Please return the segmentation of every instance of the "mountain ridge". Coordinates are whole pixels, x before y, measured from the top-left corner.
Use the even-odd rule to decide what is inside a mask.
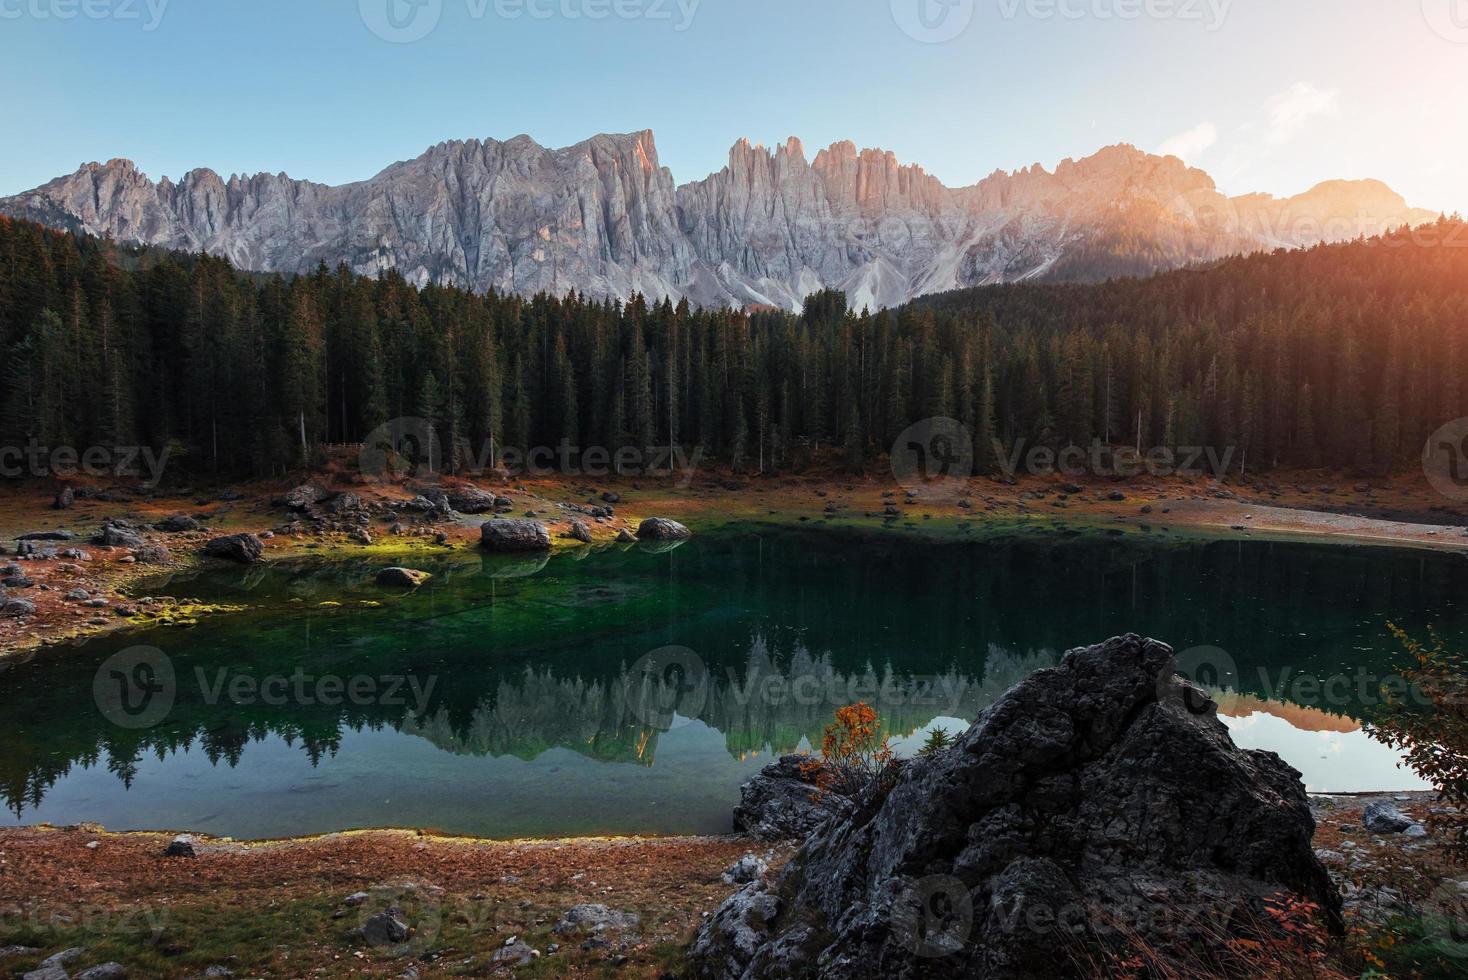
[[[796,136],[770,148],[740,138],[718,172],[680,186],[660,161],[651,129],[622,134],[599,134],[561,149],[545,148],[528,136],[443,141],[362,181],[330,185],[268,173],[223,175],[205,167],[153,181],[126,157],[90,163],[34,189],[0,200],[0,213],[124,241],[216,254],[254,271],[296,273],[340,263],[368,276],[394,268],[416,284],[438,283],[523,294],[577,292],[622,301],[636,293],[708,306],[799,308],[806,295],[826,287],[844,290],[855,307],[893,307],[921,295],[969,286],[1034,279],[1086,280],[1152,272],[1236,253],[1340,240],[1435,219],[1438,213],[1414,208],[1381,180],[1324,180],[1299,196],[1223,195],[1207,172],[1124,143],[1104,147],[1088,156],[993,173],[968,186],[948,187],[917,163],[901,163],[894,152],[839,140],[810,156]]]

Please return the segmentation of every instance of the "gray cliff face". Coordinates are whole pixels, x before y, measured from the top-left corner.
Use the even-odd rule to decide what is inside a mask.
[[[1225,198],[1207,175],[1176,160],[1117,145],[1049,172],[1037,165],[956,190],[889,153],[838,142],[809,160],[798,139],[770,150],[741,141],[731,149],[729,166],[704,180],[679,187],[660,165],[652,132],[600,136],[561,150],[546,149],[529,138],[444,143],[360,183],[332,187],[277,175],[223,178],[207,169],[154,183],[126,159],[86,165],[70,175],[0,202],[0,213],[128,242],[217,254],[249,270],[298,273],[339,262],[366,276],[394,268],[415,284],[439,283],[518,294],[581,292],[595,298],[627,299],[635,293],[705,305],[799,307],[805,296],[822,288],[843,288],[857,308],[893,306],[929,292],[1038,277],[1076,279],[1160,269],[1248,250],[1342,239],[1430,219],[1378,181],[1330,182],[1287,201],[1261,195]]]

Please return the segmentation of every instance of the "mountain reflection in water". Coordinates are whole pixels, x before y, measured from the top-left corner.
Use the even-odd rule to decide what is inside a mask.
[[[888,731],[911,751],[931,727],[959,728],[1029,672],[1056,663],[1063,649],[1132,630],[1158,636],[1179,647],[1222,647],[1237,667],[1218,699],[1239,743],[1279,751],[1316,790],[1403,789],[1420,785],[1360,729],[1375,678],[1389,676],[1394,649],[1383,623],[1433,624],[1451,641],[1465,635],[1458,606],[1468,572],[1458,556],[1261,543],[1189,544],[1056,535],[971,544],[939,544],[889,536],[749,528],[701,537],[677,550],[607,549],[520,560],[458,556],[423,564],[436,578],[415,594],[387,593],[373,585],[375,562],[296,563],[175,578],[165,591],[248,608],[186,630],[155,630],[46,653],[0,671],[0,794],[18,822],[99,820],[111,828],[192,828],[250,838],[368,826],[427,826],[491,836],[725,831],[739,784],[770,756],[815,745],[836,707],[861,699],[878,706]],[[107,658],[143,643],[165,654],[178,683],[169,713],[153,728],[123,728],[100,711],[92,685]],[[270,679],[368,678],[373,699],[304,697],[264,699]],[[1300,678],[1348,677],[1327,694]]]

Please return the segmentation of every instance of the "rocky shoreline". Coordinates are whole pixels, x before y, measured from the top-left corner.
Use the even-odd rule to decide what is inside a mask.
[[[1151,537],[1298,540],[1468,551],[1468,513],[1435,500],[1420,476],[1383,485],[1359,484],[1340,489],[1311,474],[1234,486],[1202,478],[1177,477],[1119,484],[1105,479],[1074,484],[1057,478],[975,479],[957,494],[921,494],[884,481],[837,476],[746,479],[711,472],[691,481],[669,478],[588,482],[562,478],[531,480],[488,489],[466,481],[385,484],[355,475],[345,466],[300,484],[168,490],[113,482],[53,488],[23,483],[0,493],[0,659],[124,628],[185,623],[222,610],[190,602],[187,596],[143,593],[144,583],[215,560],[248,563],[308,557],[381,557],[384,568],[412,568],[411,556],[474,547],[483,541],[482,524],[530,521],[542,526],[530,546],[555,550],[613,544],[675,545],[682,533],[645,520],[655,514],[677,527],[759,522],[869,529],[964,539],[1016,533],[1076,530]],[[1429,514],[1443,524],[1402,523]]]

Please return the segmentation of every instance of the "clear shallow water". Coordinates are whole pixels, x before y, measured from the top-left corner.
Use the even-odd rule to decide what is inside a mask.
[[[112,829],[191,829],[248,839],[402,825],[497,837],[728,832],[739,784],[773,755],[809,745],[842,703],[872,701],[906,749],[933,727],[959,728],[1031,670],[1057,662],[1062,650],[1133,630],[1185,648],[1208,645],[1228,653],[1226,719],[1240,744],[1279,751],[1317,792],[1416,788],[1421,785],[1358,727],[1397,655],[1384,623],[1437,627],[1451,643],[1465,638],[1468,562],[1457,556],[1261,542],[1199,544],[1056,534],[977,544],[938,544],[893,535],[752,527],[703,536],[675,550],[613,549],[524,561],[461,555],[425,565],[437,578],[414,595],[387,594],[371,583],[377,564],[305,562],[194,575],[157,590],[250,608],[185,630],[155,630],[48,653],[0,672],[0,789],[12,823],[97,821]]]

